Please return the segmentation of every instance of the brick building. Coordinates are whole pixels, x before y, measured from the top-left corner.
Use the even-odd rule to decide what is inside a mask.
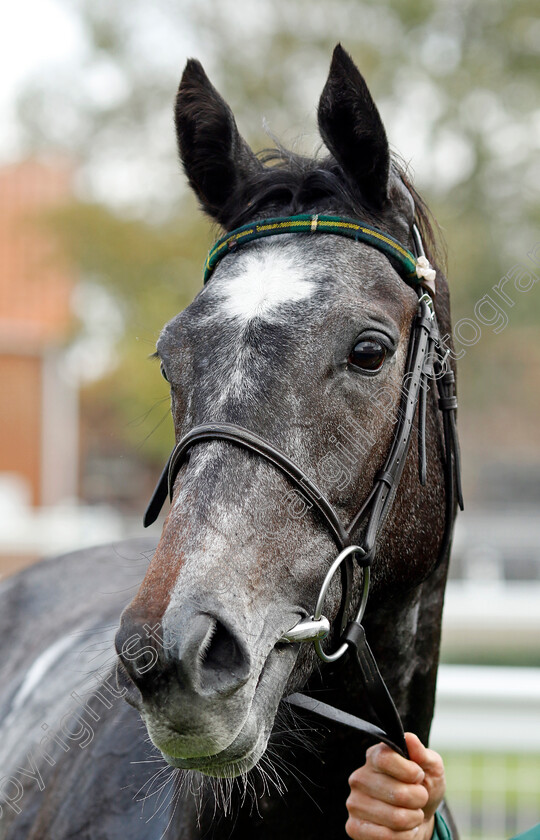
[[[78,412],[76,387],[70,383],[63,370],[63,351],[73,326],[70,299],[75,280],[73,272],[62,259],[54,236],[44,221],[44,213],[66,202],[70,194],[70,173],[67,167],[35,161],[28,161],[0,169],[0,489],[3,498],[11,495],[34,506],[52,505],[78,494]]]

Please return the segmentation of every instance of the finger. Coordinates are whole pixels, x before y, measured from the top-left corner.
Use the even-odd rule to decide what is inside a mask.
[[[446,786],[444,766],[441,756],[436,752],[424,747],[417,737],[411,733],[406,733],[407,744],[411,755],[415,760],[425,771],[425,778],[423,783],[428,793],[428,800],[424,808],[425,817],[431,817],[444,797]]]
[[[430,800],[434,794],[441,799],[444,794],[446,785],[444,767],[443,761],[440,755],[436,752],[423,746],[417,736],[411,733],[406,733],[407,746],[413,759],[425,772],[424,784],[430,793]]]
[[[444,768],[441,756],[435,751],[425,747],[417,736],[413,733],[405,733],[405,737],[409,753],[411,760],[418,764],[425,772],[434,775],[444,775]]]
[[[398,780],[408,784],[421,783],[424,779],[425,774],[423,769],[414,761],[407,759],[400,755],[385,744],[379,743],[369,751],[369,757],[366,752],[367,764],[377,772],[391,776]]]
[[[347,835],[354,840],[415,840],[418,836],[418,829],[413,829],[397,833],[387,827],[375,824],[370,822],[349,817],[346,823],[345,828]]]
[[[389,804],[360,791],[354,791],[347,799],[346,806],[350,816],[358,820],[368,821],[378,825],[384,826],[398,832],[414,829],[422,824],[424,820],[424,813],[422,809],[414,809],[399,807]]]
[[[352,794],[358,791],[397,807],[416,809],[424,807],[428,800],[428,792],[424,784],[406,784],[388,775],[377,772],[365,765],[354,772],[349,779]]]

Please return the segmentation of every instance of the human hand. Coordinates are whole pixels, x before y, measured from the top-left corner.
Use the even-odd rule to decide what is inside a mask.
[[[349,816],[345,828],[348,836],[356,840],[430,840],[434,827],[434,814],[444,796],[445,782],[443,761],[438,752],[425,748],[414,733],[405,733],[410,760],[404,758],[382,742],[366,750],[366,764],[352,773],[349,779],[351,791],[346,803]]]

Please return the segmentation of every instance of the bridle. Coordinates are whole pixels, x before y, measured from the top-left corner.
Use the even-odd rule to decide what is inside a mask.
[[[413,225],[414,254],[388,234],[354,219],[321,215],[297,215],[263,220],[234,230],[219,240],[210,251],[205,266],[204,283],[208,282],[216,265],[222,257],[249,241],[275,235],[295,233],[327,233],[344,236],[370,245],[385,254],[407,284],[418,293],[418,308],[412,325],[395,433],[383,466],[376,475],[371,491],[349,524],[345,525],[324,494],[302,469],[277,447],[249,429],[227,422],[205,424],[194,427],[176,444],[159,480],[144,517],[145,528],[155,521],[168,495],[172,501],[174,485],[180,469],[192,447],[204,442],[220,440],[248,450],[269,462],[287,478],[317,512],[332,536],[339,551],[324,580],[313,615],[300,621],[280,639],[280,643],[313,642],[318,655],[324,662],[335,662],[349,650],[354,656],[367,696],[377,718],[376,725],[301,694],[290,695],[287,702],[332,721],[349,726],[386,743],[406,757],[407,751],[401,720],[367,643],[362,623],[369,591],[370,567],[375,557],[378,539],[387,518],[399,484],[411,442],[415,416],[418,411],[419,480],[424,486],[427,472],[425,432],[428,382],[431,377],[436,379],[443,422],[445,461],[445,529],[439,554],[430,572],[434,571],[448,550],[456,501],[463,509],[459,451],[455,417],[457,407],[454,374],[448,363],[448,351],[442,344],[434,307],[435,273],[427,261],[418,227]],[[340,639],[336,651],[326,653],[321,642],[331,631],[330,623],[323,613],[325,596],[337,570],[341,572],[343,597],[340,612]],[[354,620],[346,623],[353,596],[353,557],[363,570],[362,589]],[[361,538],[352,539],[363,526]]]

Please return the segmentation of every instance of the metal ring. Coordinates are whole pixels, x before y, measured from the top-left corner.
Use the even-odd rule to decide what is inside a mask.
[[[336,558],[332,564],[323,582],[318,598],[313,616],[313,620],[319,620],[322,616],[322,610],[327,592],[332,579],[335,573],[343,561],[351,554],[365,554],[364,550],[359,546],[352,545],[345,548]],[[363,567],[363,583],[362,596],[355,620],[360,623],[363,617],[366,607],[369,593],[370,573],[369,566]],[[326,654],[322,648],[321,640],[317,639],[314,643],[317,654],[321,660],[329,663],[337,661],[348,649],[347,643],[343,643],[334,653]]]

